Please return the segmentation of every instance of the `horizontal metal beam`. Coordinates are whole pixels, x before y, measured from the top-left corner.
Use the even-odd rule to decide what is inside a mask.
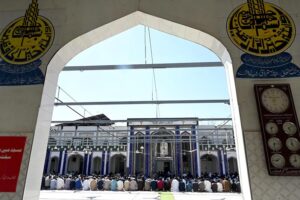
[[[129,65],[131,64],[117,65],[102,65],[82,66],[65,66],[62,71],[81,71],[100,70],[112,70],[131,69],[156,69],[175,68],[181,68],[210,67],[223,67],[223,63],[221,62],[195,62],[191,63],[169,63],[149,64],[135,64]]]
[[[181,104],[200,103],[219,103],[230,104],[229,99],[216,99],[214,100],[168,100],[148,101],[118,101],[94,102],[57,102],[53,104],[56,106],[69,106],[88,105],[118,105],[143,104]]]
[[[178,129],[172,128],[171,129],[169,128],[164,131],[177,131],[175,130],[182,131],[214,131],[227,130],[231,130],[232,132],[233,128],[232,127],[230,128],[225,128],[218,127],[214,128],[197,128],[193,129],[183,128]],[[116,133],[126,133],[126,134],[132,130],[126,129],[114,129],[96,130],[92,129],[90,130],[77,130],[78,132],[83,133],[99,132],[100,133],[104,132],[111,133],[109,132]],[[74,131],[75,130],[54,129],[50,129],[50,132],[61,133],[73,133]],[[157,129],[148,129],[152,132],[158,132],[161,130]],[[144,130],[138,129],[136,129],[135,132],[139,132]],[[104,137],[104,138],[108,136],[97,136],[100,137]],[[117,135],[113,135],[116,137],[117,137]],[[68,137],[70,136],[65,136]],[[146,124],[145,126],[147,126]],[[162,135],[161,133],[160,135]],[[163,136],[165,136],[164,134]],[[127,135],[126,136],[127,138]]]
[[[80,120],[76,121],[72,120],[73,121],[69,121],[63,120],[65,121],[54,120],[50,122],[53,123],[72,123],[76,124],[93,123],[97,124],[102,123],[115,123],[122,122],[120,123],[129,122],[157,122],[174,120],[178,121],[179,120],[188,120],[207,121],[230,121],[233,119],[231,118],[195,118],[191,119],[187,118],[175,118],[177,119],[171,118],[161,118],[156,119],[154,118],[148,119],[144,119],[144,118],[139,121],[140,120]]]

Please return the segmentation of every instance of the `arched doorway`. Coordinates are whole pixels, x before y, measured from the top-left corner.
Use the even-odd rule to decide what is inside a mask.
[[[87,137],[85,138],[83,138],[83,145],[86,146],[93,146],[93,140],[91,138]]]
[[[47,141],[45,140],[49,135],[49,126],[44,126],[45,122],[50,122],[53,109],[53,106],[48,106],[54,103],[56,89],[55,84],[57,84],[59,74],[67,63],[70,60],[80,52],[91,46],[119,33],[139,24],[143,24],[152,28],[192,41],[210,49],[220,58],[225,67],[227,74],[228,85],[230,96],[230,103],[232,111],[233,127],[236,136],[236,140],[238,155],[239,171],[243,173],[240,179],[243,193],[249,200],[251,197],[248,172],[247,167],[244,141],[240,117],[235,84],[234,73],[231,59],[229,53],[223,44],[214,37],[199,30],[189,27],[185,25],[174,22],[146,14],[140,11],[136,11],[126,16],[104,25],[76,38],[57,51],[55,55],[49,63],[47,67],[47,75],[45,79],[41,103],[40,104],[32,150],[31,157],[27,173],[27,177],[35,177],[36,175],[36,167],[40,170],[41,175],[46,153]],[[40,186],[40,182],[38,181],[33,182],[30,178],[27,178],[25,182],[27,191],[36,191]],[[25,198],[30,194],[24,193]],[[41,148],[45,152],[40,152]]]
[[[204,154],[206,155],[202,155],[200,159],[201,167],[202,174],[203,173],[219,173],[219,167],[218,160],[216,156],[211,154]]]
[[[229,157],[231,158],[228,158],[228,169],[229,173],[234,173],[238,172],[238,170],[237,159],[233,157]]]
[[[135,163],[135,174],[144,174],[144,158],[145,154],[144,149],[145,145],[144,140],[144,135],[140,132],[139,131],[136,135],[135,148],[134,147],[135,155],[134,153],[135,157],[134,161]]]
[[[181,145],[182,147],[182,162],[183,174],[194,174],[193,171],[192,166],[194,165],[192,164],[193,160],[192,158],[194,151],[192,150],[191,135],[189,134],[190,133],[184,132],[181,137],[182,141]]]
[[[126,157],[122,154],[117,154],[111,157],[110,173],[117,174],[119,174],[124,175],[125,171]]]
[[[68,158],[67,173],[70,174],[81,174],[83,169],[83,157],[81,155],[77,154],[76,155],[72,155]]]
[[[56,157],[52,157],[50,162],[50,166],[49,173],[52,174],[57,174],[59,169],[59,158],[55,156]]]
[[[152,164],[152,173],[158,174],[159,175],[163,175],[168,173],[171,174],[175,172],[175,152],[174,133],[168,131],[164,128],[160,128],[160,130],[152,134],[151,146]]]
[[[94,174],[99,175],[101,172],[101,166],[102,160],[101,158],[97,156],[98,157],[94,157],[93,159],[92,166],[92,174]]]

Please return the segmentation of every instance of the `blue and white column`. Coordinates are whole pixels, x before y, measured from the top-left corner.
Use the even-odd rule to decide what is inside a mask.
[[[200,161],[201,163],[200,155],[199,140],[199,134],[197,129],[196,134],[196,147],[197,151],[196,149],[197,159],[197,165],[198,169],[197,167],[197,171],[199,178],[201,175],[201,166]]]
[[[44,166],[44,168],[43,173],[46,174],[48,173],[48,167],[49,163],[50,153],[51,153],[50,148],[47,148],[45,161]]]
[[[218,151],[218,155],[219,165],[220,171],[219,169],[220,175],[224,175],[225,168],[224,167],[224,159],[223,154],[224,156],[223,151],[222,149],[218,149],[217,153]]]
[[[128,175],[133,175],[133,163],[134,153],[133,149],[134,145],[134,127],[131,126],[130,129],[128,140],[129,151],[128,152],[129,157],[128,162],[129,162],[128,165]]]
[[[181,154],[182,156],[181,151],[181,147],[180,132],[180,127],[178,126],[176,126],[175,131],[176,143],[175,141],[176,146],[176,150],[175,157],[177,169],[177,176],[181,176]]]
[[[82,174],[86,175],[87,174],[87,170],[88,158],[88,154],[84,154],[84,161],[83,170]]]
[[[150,159],[150,127],[148,126],[146,127],[145,136],[145,155],[144,153],[145,159],[145,164],[144,162],[145,170],[145,176],[148,177],[149,177],[150,173],[150,164],[151,166]]]
[[[101,174],[102,176],[105,175],[105,165],[106,151],[102,151],[101,164]]]
[[[225,169],[224,174],[226,175],[228,172],[228,165],[227,152],[225,152],[227,151],[223,152],[224,162],[224,167]]]
[[[68,155],[68,154],[67,150],[64,150],[64,153],[63,162],[61,174],[64,175],[65,175],[66,167],[66,163]]]
[[[89,155],[88,169],[88,173],[86,174],[91,175],[92,159],[93,159],[93,153],[92,151]]]
[[[109,174],[110,172],[110,150],[108,150],[107,153],[106,158],[107,156],[106,167],[106,173]]]
[[[192,126],[192,149],[193,147],[191,154],[192,152],[193,158],[193,172],[194,174],[192,175],[197,176],[195,175],[199,176],[200,175],[199,172],[199,167],[198,163],[199,159],[198,153],[199,151],[197,143],[198,143],[197,137],[196,134],[195,126]]]
[[[63,157],[64,153],[63,155],[63,150],[60,150],[59,154],[59,158],[58,171],[57,173],[60,175],[61,175],[62,167],[63,167],[62,164]]]

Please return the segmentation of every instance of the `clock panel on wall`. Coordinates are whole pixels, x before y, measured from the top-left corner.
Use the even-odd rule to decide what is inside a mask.
[[[268,171],[270,175],[287,176],[300,176],[300,144],[299,125],[294,104],[291,90],[289,84],[256,84],[254,87],[260,123]]]

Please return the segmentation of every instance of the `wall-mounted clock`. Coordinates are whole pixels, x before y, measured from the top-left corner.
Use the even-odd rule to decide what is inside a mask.
[[[255,93],[262,135],[268,171],[270,175],[285,176],[300,176],[300,142],[299,125],[294,104],[291,90],[289,84],[260,84],[254,86]]]

